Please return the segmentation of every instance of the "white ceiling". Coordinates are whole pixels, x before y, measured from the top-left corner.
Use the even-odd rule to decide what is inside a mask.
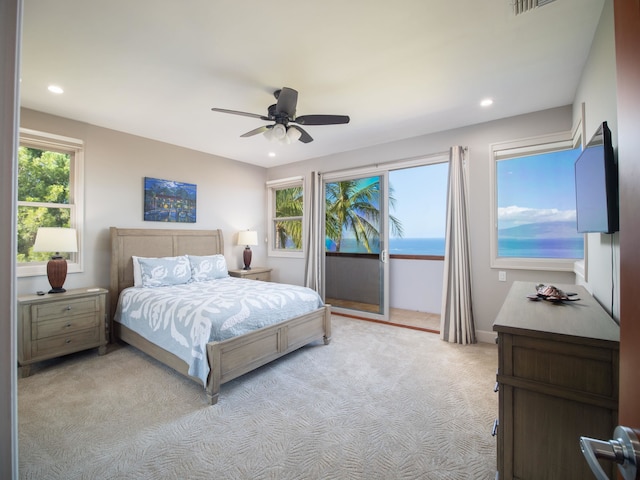
[[[55,0],[25,0],[22,45],[21,106],[265,167],[302,160],[571,103],[605,0],[560,0],[516,16],[509,0],[325,0],[321,1],[265,0]],[[346,114],[352,118],[348,125],[304,127],[315,140],[309,144],[276,145],[260,135],[242,139],[239,135],[267,123],[254,118],[211,112],[211,106],[261,114],[274,102],[273,91],[284,86],[299,90],[297,114]],[[56,95],[46,91],[49,84],[61,85],[65,94]],[[478,106],[484,96],[496,101],[489,109]]]

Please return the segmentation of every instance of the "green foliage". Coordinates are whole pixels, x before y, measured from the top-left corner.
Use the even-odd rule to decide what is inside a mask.
[[[343,234],[349,231],[353,233],[357,241],[363,245],[371,253],[371,242],[380,237],[379,226],[380,219],[379,200],[379,181],[371,183],[353,180],[338,182],[326,184],[326,235],[336,243],[336,252],[339,252]],[[280,249],[286,248],[287,241],[291,241],[296,249],[302,249],[302,223],[299,219],[303,214],[303,191],[301,186],[276,190],[276,231],[275,248]],[[389,218],[391,229],[395,236],[402,237],[403,231],[401,222],[395,217],[390,214]],[[394,207],[393,187],[390,187],[389,198],[390,209]]]
[[[21,146],[18,152],[18,206],[17,219],[18,227],[17,250],[17,262],[23,262],[46,261],[50,255],[46,252],[33,252],[32,249],[38,227],[70,227],[70,208],[63,205],[70,205],[69,187],[71,160],[69,155],[59,152],[47,151]],[[33,204],[29,205],[22,202],[28,202]]]
[[[289,188],[276,190],[276,218],[281,219],[276,222],[276,243],[275,248],[280,249],[286,248],[288,238],[297,250],[302,248],[302,222],[298,219],[290,219],[293,217],[302,217],[303,213],[303,191],[302,187],[293,187]]]
[[[371,246],[372,240],[379,239],[380,211],[379,207],[380,193],[380,182],[376,181],[372,183],[355,180],[348,180],[326,184],[326,235],[335,242],[336,252],[340,252],[342,238],[345,233],[350,231],[354,236],[358,244],[362,244],[368,252],[372,251]],[[389,218],[391,229],[397,237],[403,236],[402,223],[395,217],[390,214]],[[389,206],[393,207],[395,200],[392,187],[390,188],[389,197]]]

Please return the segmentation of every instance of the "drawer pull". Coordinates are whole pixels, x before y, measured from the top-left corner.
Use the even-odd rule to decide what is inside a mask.
[[[70,328],[71,327],[71,323],[67,323],[65,326],[66,328]]]
[[[72,341],[71,339],[66,339],[65,342],[66,344],[70,344]]]
[[[492,436],[496,436],[497,434],[499,422],[498,419],[495,419],[492,430],[491,434]]]
[[[72,307],[68,305],[65,309],[65,310],[69,311],[73,308]]]

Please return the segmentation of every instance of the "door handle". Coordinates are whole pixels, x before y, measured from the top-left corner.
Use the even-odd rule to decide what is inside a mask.
[[[387,250],[385,249],[381,251],[381,262],[383,263],[387,263]]]
[[[586,437],[580,437],[580,444],[582,452],[597,480],[609,480],[607,475],[599,464],[598,459],[604,459],[616,462],[624,480],[634,480],[638,471],[638,467],[640,463],[640,442],[638,438],[640,431],[627,427],[621,426],[617,426],[614,431],[614,440],[603,441]]]

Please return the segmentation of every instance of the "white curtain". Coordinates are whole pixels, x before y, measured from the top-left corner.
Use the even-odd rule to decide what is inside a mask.
[[[324,252],[323,231],[324,219],[321,218],[322,212],[322,179],[320,173],[316,172],[312,172],[307,178],[305,186],[304,201],[306,210],[307,224],[304,234],[304,245],[306,246],[305,271],[305,286],[313,289],[318,292],[321,297],[324,298],[324,283],[322,280],[322,269],[323,265],[322,260]]]
[[[465,148],[458,146],[450,148],[448,193],[447,198],[447,213],[443,286],[440,333],[441,339],[451,343],[468,344],[476,342],[475,329],[473,317],[471,296],[470,248],[468,222],[468,185],[465,164]]]

